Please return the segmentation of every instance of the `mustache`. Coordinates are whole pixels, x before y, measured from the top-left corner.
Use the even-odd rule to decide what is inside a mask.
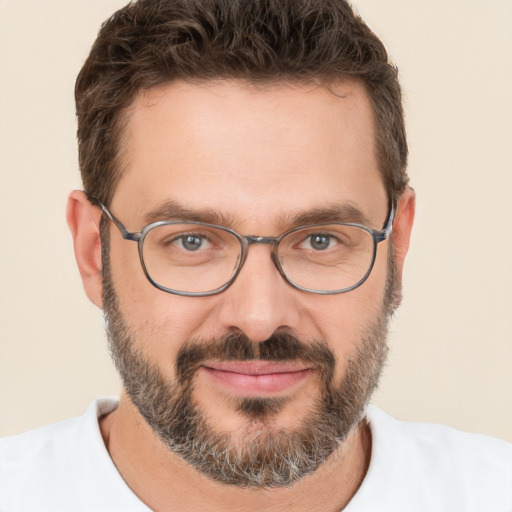
[[[333,375],[336,361],[334,353],[323,340],[314,340],[310,342],[305,342],[288,330],[283,329],[275,332],[267,339],[261,342],[255,342],[242,333],[232,333],[206,341],[202,340],[189,340],[179,350],[176,361],[176,372],[178,381],[183,385],[189,383],[201,365],[208,360],[233,361],[248,361],[252,360],[273,361],[301,361],[320,371],[325,378],[329,379]]]

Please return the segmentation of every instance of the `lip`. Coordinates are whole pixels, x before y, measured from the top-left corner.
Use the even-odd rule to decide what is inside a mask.
[[[228,362],[206,362],[201,368],[207,375],[217,383],[238,394],[249,396],[273,395],[278,393],[289,392],[301,382],[308,377],[312,370],[306,365],[302,363],[292,362],[250,361],[230,361]]]

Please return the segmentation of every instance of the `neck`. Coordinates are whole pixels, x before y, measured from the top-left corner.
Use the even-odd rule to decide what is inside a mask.
[[[368,468],[371,451],[371,437],[369,428],[364,420],[354,427],[338,450],[311,475],[305,477],[289,488],[265,489],[245,489],[218,483],[204,476],[168,449],[143,419],[126,396],[122,396],[118,409],[100,420],[100,428],[108,451],[122,477],[134,493],[151,509],[164,512],[173,510],[188,511],[200,510],[233,512],[242,510],[261,511],[285,511],[305,510],[309,512],[322,511],[339,511],[346,506],[361,484]]]

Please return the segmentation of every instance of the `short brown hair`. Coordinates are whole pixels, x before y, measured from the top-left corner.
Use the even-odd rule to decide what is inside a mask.
[[[344,78],[356,79],[364,85],[373,106],[375,125],[377,156],[389,197],[396,200],[406,187],[408,180],[406,172],[407,148],[400,87],[397,69],[390,63],[384,46],[345,0],[139,0],[128,4],[104,23],[76,82],[75,93],[78,124],[79,161],[84,187],[87,193],[109,205],[121,173],[121,144],[123,128],[123,114],[139,92],[175,80],[202,81],[212,79],[240,79],[255,84],[270,84],[278,82],[329,84]]]

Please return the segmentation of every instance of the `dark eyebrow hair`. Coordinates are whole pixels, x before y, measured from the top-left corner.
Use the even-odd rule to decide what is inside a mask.
[[[232,218],[214,210],[195,210],[186,208],[176,202],[170,200],[144,213],[143,220],[146,225],[159,221],[178,220],[204,222],[204,223],[213,224],[224,226],[230,226],[234,223]]]
[[[332,223],[335,222],[348,222],[361,224],[366,226],[370,226],[370,221],[366,215],[356,206],[350,203],[345,203],[324,208],[318,208],[308,211],[290,215],[285,215],[280,219],[280,223],[287,229],[303,225]],[[144,226],[158,221],[177,220],[202,222],[217,225],[227,227],[235,226],[236,222],[232,216],[216,211],[207,209],[203,210],[196,210],[186,208],[175,201],[169,200],[148,211],[143,214],[143,218]]]
[[[328,206],[325,208],[318,208],[292,216],[291,221],[292,225],[297,226],[311,224],[319,224],[337,222],[345,222],[361,224],[369,227],[371,223],[367,216],[357,207],[350,203]]]

